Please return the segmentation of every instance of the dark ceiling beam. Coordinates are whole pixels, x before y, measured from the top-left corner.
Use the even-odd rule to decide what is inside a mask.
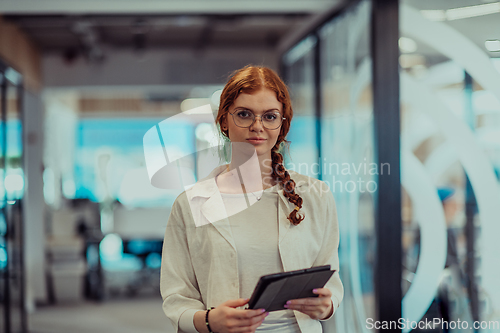
[[[210,43],[211,38],[212,36],[215,23],[213,19],[208,19],[205,23],[204,27],[201,30],[198,38],[194,46],[194,49],[199,52],[202,51],[207,48],[207,47]]]
[[[155,25],[176,26],[182,26],[199,25],[204,24],[207,19],[218,21],[236,20],[248,18],[270,18],[283,19],[292,21],[295,19],[301,19],[311,16],[310,12],[299,12],[295,13],[265,13],[217,14],[191,14],[187,13],[183,14],[141,14],[137,13],[132,15],[128,14],[95,14],[91,15],[71,14],[51,14],[43,15],[17,14],[2,14],[3,19],[21,25],[25,25],[55,27],[66,25],[68,21],[79,19],[91,21],[94,25],[109,26],[129,26],[139,19],[146,20]]]
[[[216,42],[212,41],[201,49],[206,52],[214,50],[221,51],[240,51],[244,50],[253,51],[268,51],[276,46],[276,44],[272,45],[271,40],[267,38],[259,42],[253,41],[241,41],[237,42],[233,41],[227,43],[223,41]],[[197,50],[192,46],[196,44],[192,41],[165,43],[154,43],[148,42],[147,46],[147,50],[152,51],[159,51],[167,49],[169,50],[184,51],[182,50],[190,51]],[[66,46],[46,46],[40,49],[45,54],[58,54],[67,51],[68,47],[66,44]],[[134,46],[132,42],[128,43],[114,43],[106,42],[106,46],[110,46],[117,51],[122,51],[131,50]],[[69,47],[77,47],[74,45],[70,45]]]

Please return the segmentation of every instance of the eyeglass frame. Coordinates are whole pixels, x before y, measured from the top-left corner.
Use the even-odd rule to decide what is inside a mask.
[[[238,111],[242,111],[240,110],[235,110],[233,113],[229,112],[228,112],[231,116],[232,114],[233,121],[235,125],[236,126],[240,128],[250,128],[255,122],[257,118],[258,117],[259,117],[262,125],[265,129],[270,130],[275,130],[279,128],[283,124],[283,120],[288,119],[285,117],[283,117],[282,116],[280,125],[278,127],[271,129],[266,127],[263,122],[262,119],[262,115],[255,115],[255,113],[253,111],[244,109],[246,111],[250,112],[254,117],[253,121],[252,122],[249,126],[240,126],[236,124],[235,116],[233,115]],[[264,113],[263,115],[270,111],[272,110],[270,110],[265,112]],[[281,113],[277,112],[278,113],[281,115]]]

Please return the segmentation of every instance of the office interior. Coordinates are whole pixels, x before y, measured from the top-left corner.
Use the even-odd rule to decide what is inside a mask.
[[[197,1],[61,1],[3,0],[0,4],[0,173],[1,189],[0,238],[0,331],[41,333],[76,332],[175,332],[162,310],[159,289],[162,241],[172,203],[182,190],[156,188],[150,183],[142,140],[147,130],[192,108],[209,105],[216,113],[221,90],[231,72],[248,64],[269,66],[279,73],[290,89],[295,116],[287,139],[292,142],[285,156],[285,167],[327,182],[335,196],[340,230],[340,274],[345,290],[344,300],[333,318],[323,323],[324,332],[415,331],[438,332],[500,332],[500,154],[500,2],[489,0],[357,0]],[[206,148],[214,133],[210,120],[194,121],[184,118],[164,123],[174,140],[169,147],[180,156],[192,154],[187,167],[196,180],[204,167],[194,152]],[[448,319],[450,326],[411,327],[411,323]],[[378,327],[373,323],[403,319],[406,327]]]

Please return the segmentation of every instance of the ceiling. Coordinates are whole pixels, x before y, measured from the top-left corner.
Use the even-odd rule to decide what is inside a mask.
[[[93,45],[104,45],[116,48],[190,48],[194,49],[211,48],[275,48],[281,37],[288,32],[299,27],[311,15],[307,13],[295,13],[291,14],[265,14],[246,15],[248,14],[171,16],[133,15],[46,15],[41,16],[25,15],[4,16],[5,20],[13,22],[31,37],[44,53],[56,52],[89,47]]]
[[[324,12],[342,3],[342,0],[255,0],[251,1],[241,0],[154,0],[132,1],[102,0],[2,0],[1,11],[5,20],[13,22],[29,35],[44,53],[63,53],[70,58],[79,52],[86,52],[95,57],[99,57],[100,46],[122,49],[159,49],[178,48],[199,50],[204,49],[261,49],[274,50],[281,39],[288,33],[298,29],[313,16]],[[500,13],[445,22],[467,37],[483,49],[485,40],[500,39]],[[444,10],[452,8],[485,4],[495,2],[490,0],[404,0],[401,2],[421,10]],[[421,49],[426,53],[433,51],[421,45]],[[495,57],[500,54],[490,52],[490,56]]]
[[[70,58],[79,52],[86,52],[97,58],[102,47],[109,47],[117,49],[164,49],[177,48],[198,50],[203,49],[263,49],[274,50],[282,37],[289,32],[299,28],[313,15],[327,10],[341,2],[340,0],[275,0],[271,1],[255,0],[251,1],[241,0],[145,0],[141,1],[91,0],[43,0],[2,0],[0,10],[5,20],[14,23],[30,36],[44,54],[64,52]]]
[[[454,20],[446,20],[444,22],[473,42],[483,50],[491,57],[500,57],[500,52],[490,52],[485,49],[485,40],[491,40],[500,39],[500,12],[495,13],[473,17]],[[491,0],[402,0],[401,2],[417,9],[422,10],[445,10],[464,7],[490,4],[494,3],[498,3],[498,0],[493,1]],[[436,52],[435,51],[420,43],[417,52],[428,55]]]
[[[192,51],[215,50],[224,54],[225,50],[241,52],[239,56],[227,51],[227,57],[220,57],[225,64],[230,57],[246,63],[253,62],[240,55],[251,56],[265,51],[278,57],[277,47],[280,41],[295,31],[301,30],[315,18],[348,0],[150,0],[0,0],[0,10],[4,20],[12,22],[26,33],[46,56],[60,57],[67,63],[74,63],[83,57],[98,64],[106,55],[111,59],[116,59],[108,55],[113,51],[158,51],[170,53],[175,49]],[[489,52],[485,50],[484,41],[492,39],[500,39],[500,13],[486,15],[444,22],[471,40],[492,57],[500,57],[500,52]],[[401,4],[406,4],[420,10],[441,10],[492,3],[498,1],[484,0],[401,0]],[[435,57],[435,62],[441,62],[444,57],[420,41],[416,41],[418,45],[416,53],[430,58]],[[157,72],[165,67],[176,69],[180,68],[171,61],[163,60],[151,66]],[[70,71],[71,67],[65,69],[69,76],[82,77]],[[199,60],[199,66],[216,67],[209,64]],[[191,64],[191,60],[180,57],[175,63],[184,60]],[[140,67],[141,63],[134,65],[143,72],[148,72]],[[103,76],[116,77],[107,73],[102,70]],[[200,72],[190,65],[194,72]]]

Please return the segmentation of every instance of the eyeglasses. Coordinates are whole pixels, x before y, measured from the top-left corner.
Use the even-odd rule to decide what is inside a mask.
[[[238,110],[233,113],[230,113],[236,126],[243,128],[247,128],[253,125],[256,119],[256,117],[260,117],[263,127],[269,130],[273,130],[278,128],[282,125],[282,121],[287,118],[281,116],[280,112],[274,111],[269,111],[260,116],[257,116],[252,112],[248,110]]]

